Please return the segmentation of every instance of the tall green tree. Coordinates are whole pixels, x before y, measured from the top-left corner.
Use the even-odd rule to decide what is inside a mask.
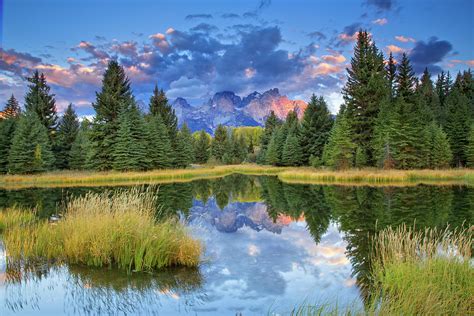
[[[75,170],[84,170],[90,168],[91,144],[89,138],[90,131],[91,127],[91,123],[85,118],[80,125],[75,139],[71,146],[71,149],[69,155],[69,168]]]
[[[271,138],[266,151],[265,163],[272,165],[279,165],[281,161],[281,156],[280,156],[278,140],[279,130],[283,128],[278,128],[280,129],[275,130]]]
[[[54,164],[54,157],[52,151],[47,129],[42,123],[37,114],[30,109],[19,118],[18,126],[14,133],[8,159],[8,169],[10,173],[36,173],[51,170]]]
[[[176,115],[174,110],[168,102],[165,92],[161,89],[160,89],[155,85],[153,92],[153,94],[150,99],[149,106],[149,111],[152,116],[160,115],[168,131],[169,135],[171,141],[173,146],[177,136],[178,132],[178,124]]]
[[[0,173],[6,173],[8,170],[8,157],[9,153],[12,143],[13,136],[17,126],[18,118],[14,117],[11,117],[6,119],[0,120]]]
[[[303,150],[300,144],[299,139],[297,128],[293,126],[289,131],[283,146],[282,155],[281,161],[283,165],[288,166],[300,166],[303,162]]]
[[[302,160],[303,164],[308,164],[311,157],[321,159],[324,147],[328,140],[331,129],[333,124],[333,120],[323,97],[318,98],[313,94],[304,113],[301,125],[301,132],[300,141],[302,149]]]
[[[150,167],[153,169],[159,169],[170,168],[173,166],[174,152],[171,147],[171,143],[167,129],[160,115],[156,115],[148,118],[147,124],[149,132],[149,141],[148,145],[149,149],[148,153],[148,157],[150,160]]]
[[[189,129],[185,122],[178,133],[176,141],[176,153],[180,153],[175,156],[175,166],[179,168],[185,168],[191,164],[193,160],[193,138]]]
[[[195,146],[194,145],[194,150],[195,162],[202,164],[206,163],[209,159],[210,153],[210,143],[211,139],[209,135],[203,130],[201,130],[198,134],[197,138],[194,142]]]
[[[425,134],[428,140],[428,147],[426,153],[426,162],[425,167],[435,169],[447,168],[450,166],[452,159],[452,154],[446,134],[440,126],[433,122],[426,128]]]
[[[394,99],[396,92],[396,78],[397,74],[396,69],[397,71],[396,63],[394,58],[392,52],[389,53],[389,58],[386,67],[386,78],[388,85],[389,89],[389,93],[390,99]]]
[[[79,122],[76,114],[71,104],[70,103],[60,121],[58,128],[57,135],[55,139],[56,144],[54,146],[56,154],[56,167],[60,169],[70,169],[70,159],[71,157],[70,152],[73,144],[77,136],[79,128]]]
[[[116,141],[117,134],[119,129],[119,113],[126,113],[135,103],[130,86],[130,82],[125,73],[123,68],[119,65],[117,61],[113,60],[108,63],[108,65],[102,80],[102,87],[100,92],[96,93],[96,102],[92,104],[96,112],[91,131],[91,159],[94,169],[99,170],[108,170],[112,169],[113,159],[112,155]]]
[[[274,111],[271,111],[265,122],[264,130],[260,138],[260,147],[257,159],[257,163],[265,163],[266,157],[266,152],[274,132],[282,123],[280,119],[275,115]]]
[[[351,136],[351,127],[345,112],[340,112],[331,131],[328,143],[326,145],[324,150],[323,159],[324,163],[328,166],[337,169],[347,169],[353,166],[356,145],[352,141]]]
[[[403,53],[402,58],[398,66],[398,70],[396,79],[396,83],[397,89],[396,88],[397,97],[402,99],[408,103],[414,102],[416,79],[414,72],[409,59],[406,53]]]
[[[220,124],[219,124],[214,133],[214,137],[211,144],[211,152],[213,157],[218,161],[222,162],[222,160],[226,151],[226,146],[228,135],[228,133],[226,127]]]
[[[470,127],[470,130],[468,138],[468,144],[466,148],[467,166],[470,168],[474,168],[474,123],[472,123]]]
[[[3,111],[4,118],[6,119],[10,118],[14,118],[18,117],[21,112],[21,109],[19,104],[13,94],[12,94],[10,98],[9,98]]]
[[[360,31],[354,51],[354,55],[351,60],[351,67],[347,69],[348,75],[346,84],[343,90],[343,95],[347,111],[346,118],[353,132],[351,136],[356,145],[366,152],[370,164],[373,160],[372,145],[373,131],[375,127],[375,123],[379,110],[380,103],[389,96],[389,92],[384,65],[383,54],[378,50],[367,31]]]

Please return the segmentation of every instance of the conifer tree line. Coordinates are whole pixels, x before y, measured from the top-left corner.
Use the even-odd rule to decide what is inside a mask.
[[[264,164],[291,166],[307,165],[318,166],[325,166],[338,169],[369,167],[406,169],[423,168],[474,167],[474,81],[470,70],[459,73],[453,81],[449,73],[441,72],[434,83],[427,68],[420,78],[416,77],[407,54],[403,54],[400,60],[396,62],[391,52],[387,61],[366,31],[360,30],[343,92],[344,103],[334,121],[331,117],[324,99],[313,95],[300,122],[292,111],[283,123],[272,113],[267,119],[262,137],[257,162]]]
[[[92,121],[79,120],[71,103],[61,117],[57,114],[55,96],[51,92],[44,75],[37,71],[27,79],[29,83],[22,110],[14,95],[7,101],[0,124],[0,173],[34,173],[57,169],[117,171],[146,170],[168,168],[184,168],[194,163],[236,164],[246,162],[284,166],[325,166],[337,169],[369,167],[406,169],[421,168],[474,167],[474,81],[470,70],[459,73],[453,81],[449,73],[441,72],[434,83],[427,68],[420,78],[416,77],[406,53],[396,62],[391,53],[386,60],[366,31],[360,30],[343,92],[344,102],[334,120],[323,97],[312,96],[301,120],[291,111],[283,122],[271,111],[263,127],[241,127],[233,128],[219,125],[212,136],[204,131],[192,133],[185,123],[179,128],[177,118],[163,90],[155,86],[146,111],[140,108],[134,98],[129,79],[117,61],[110,61],[102,79],[102,86],[93,104],[96,115]]]

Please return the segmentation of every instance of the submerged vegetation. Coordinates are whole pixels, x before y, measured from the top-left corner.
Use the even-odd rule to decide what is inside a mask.
[[[155,220],[156,198],[152,190],[141,191],[137,189],[133,189],[114,193],[106,192],[100,194],[88,193],[84,196],[71,199],[64,210],[64,218],[55,223],[44,221],[31,222],[26,225],[8,225],[3,237],[8,257],[12,260],[23,260],[27,262],[42,260],[55,261],[99,267],[106,266],[114,266],[131,271],[150,271],[171,266],[196,267],[199,263],[202,247],[200,242],[191,238],[183,224],[173,218],[159,222]],[[3,216],[3,223],[23,223],[17,211],[6,211]]]

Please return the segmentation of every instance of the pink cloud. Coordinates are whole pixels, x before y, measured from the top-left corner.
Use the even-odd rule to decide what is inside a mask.
[[[346,61],[346,58],[341,54],[337,54],[335,55],[325,55],[321,57],[323,60],[329,63],[342,63]]]
[[[390,45],[386,46],[387,53],[388,52],[397,53],[400,53],[404,51],[404,49],[395,45]]]
[[[372,21],[373,24],[376,24],[381,26],[387,24],[388,22],[389,21],[385,18],[379,18],[377,19]]]
[[[449,61],[453,64],[464,64],[471,67],[474,67],[474,59],[470,60],[462,60],[457,59]]]
[[[413,43],[417,41],[415,39],[411,37],[406,37],[401,35],[399,36],[395,36],[395,39],[401,42],[405,43],[409,42],[413,42]]]

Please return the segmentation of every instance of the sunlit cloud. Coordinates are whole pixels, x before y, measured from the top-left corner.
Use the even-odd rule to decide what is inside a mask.
[[[378,25],[382,26],[388,23],[388,20],[385,18],[379,18],[377,19],[372,21],[372,23]]]
[[[390,45],[386,46],[386,50],[389,54],[389,52],[396,54],[404,52],[404,49],[398,46],[391,44],[393,45]]]
[[[413,43],[417,41],[415,39],[411,37],[406,37],[401,35],[399,36],[395,36],[395,39],[399,41],[404,43],[411,42]]]

